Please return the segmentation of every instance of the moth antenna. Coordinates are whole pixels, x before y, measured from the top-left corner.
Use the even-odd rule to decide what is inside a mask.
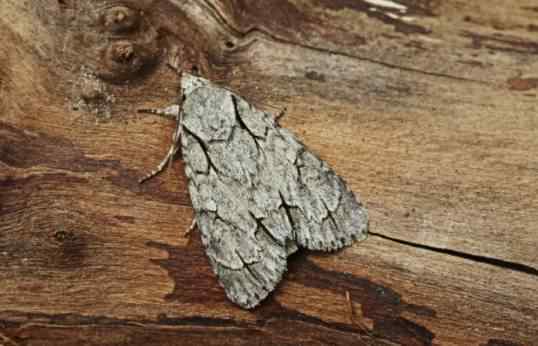
[[[181,110],[179,104],[173,104],[173,105],[163,108],[147,108],[137,109],[138,114],[139,113],[145,113],[157,115],[168,118],[172,118],[177,120],[179,114]]]

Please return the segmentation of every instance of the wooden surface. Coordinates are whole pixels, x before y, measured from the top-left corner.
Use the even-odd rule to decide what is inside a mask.
[[[112,2],[64,0],[0,0],[0,250],[0,345],[435,345],[538,345],[538,7],[535,0],[402,0],[397,3],[369,0],[174,0],[128,2],[127,21],[101,17]],[[289,260],[289,271],[275,293],[257,309],[247,312],[228,302],[210,269],[197,231],[184,237],[193,215],[180,157],[162,176],[140,186],[136,180],[155,167],[168,149],[174,124],[166,119],[136,113],[137,108],[165,106],[175,99],[180,79],[165,63],[172,57],[180,65],[229,87],[260,107],[275,113],[286,106],[288,110],[282,121],[350,183],[369,209],[371,235],[367,241],[330,255],[302,251]]]

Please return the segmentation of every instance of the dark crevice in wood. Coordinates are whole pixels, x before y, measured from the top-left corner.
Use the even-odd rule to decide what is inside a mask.
[[[327,322],[317,317],[308,315],[276,304],[271,306],[271,308],[259,311],[259,318],[254,322],[240,321],[232,319],[196,316],[181,318],[168,317],[165,315],[158,315],[157,320],[135,319],[125,319],[102,316],[86,316],[75,314],[61,314],[53,315],[41,313],[23,313],[15,311],[8,311],[3,313],[13,315],[13,318],[5,317],[0,320],[0,325],[10,326],[13,328],[22,328],[26,324],[31,324],[35,320],[39,320],[41,325],[45,327],[64,326],[72,326],[76,327],[91,326],[126,326],[146,328],[167,326],[165,327],[182,327],[189,326],[196,327],[217,328],[248,329],[250,333],[255,328],[271,328],[272,322],[282,319],[292,322],[300,322],[346,333],[360,334],[361,330],[353,326],[347,324],[335,322]]]
[[[178,326],[186,326],[184,325],[195,326],[221,327],[246,328],[250,328],[250,324],[241,322],[231,319],[218,318],[214,318],[199,316],[194,316],[186,318],[171,318],[164,316],[160,316],[158,321],[159,325]]]
[[[17,325],[22,326],[27,323],[31,323],[35,320],[39,320],[41,325],[58,326],[78,326],[76,327],[98,325],[103,326],[107,325],[120,326],[187,326],[229,328],[251,328],[252,324],[247,322],[243,322],[232,319],[217,318],[211,317],[195,316],[180,318],[170,318],[163,314],[158,316],[157,320],[135,319],[125,319],[102,316],[88,316],[69,313],[52,315],[43,313],[25,313],[14,311],[5,311],[2,315],[13,315],[12,319],[4,317],[0,319],[0,325]],[[17,322],[22,320],[26,322]]]
[[[401,244],[425,250],[431,251],[461,258],[498,267],[523,273],[535,276],[538,276],[538,269],[523,264],[490,257],[471,254],[455,250],[445,249],[427,245],[420,244],[391,237],[377,233],[369,232],[370,235]]]

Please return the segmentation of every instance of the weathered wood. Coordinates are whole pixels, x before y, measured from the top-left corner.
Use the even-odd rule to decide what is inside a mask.
[[[226,344],[533,345],[538,333],[538,79],[538,8],[534,0],[502,1],[399,1],[395,9],[379,5],[397,3],[361,0],[257,1],[253,0],[125,1],[127,21],[118,19],[116,11],[103,14],[112,1],[31,1],[2,0],[0,71],[0,345],[143,345]],[[181,158],[161,176],[141,186],[136,181],[155,166],[167,151],[174,124],[167,120],[135,113],[137,108],[165,106],[176,97],[179,79],[165,62],[173,55],[181,65],[229,87],[266,110],[289,109],[281,124],[290,129],[346,179],[369,208],[372,234],[368,240],[330,256],[303,252],[291,258],[289,272],[273,296],[254,311],[244,311],[229,303],[210,269],[197,233],[182,236],[193,218]]]

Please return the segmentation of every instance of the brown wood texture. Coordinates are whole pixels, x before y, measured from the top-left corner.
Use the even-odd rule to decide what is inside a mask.
[[[396,0],[197,0],[125,1],[120,9],[117,1],[0,0],[0,345],[538,345],[538,5],[535,0]],[[293,131],[347,180],[369,209],[371,234],[367,241],[330,255],[302,251],[289,259],[289,271],[275,293],[254,311],[245,311],[227,301],[210,268],[197,232],[184,236],[193,216],[181,157],[162,175],[140,186],[137,180],[156,166],[169,147],[174,122],[135,111],[139,108],[165,106],[176,99],[180,78],[166,64],[173,56],[181,68],[194,71],[234,90],[259,107],[274,112],[288,108],[281,125]]]

